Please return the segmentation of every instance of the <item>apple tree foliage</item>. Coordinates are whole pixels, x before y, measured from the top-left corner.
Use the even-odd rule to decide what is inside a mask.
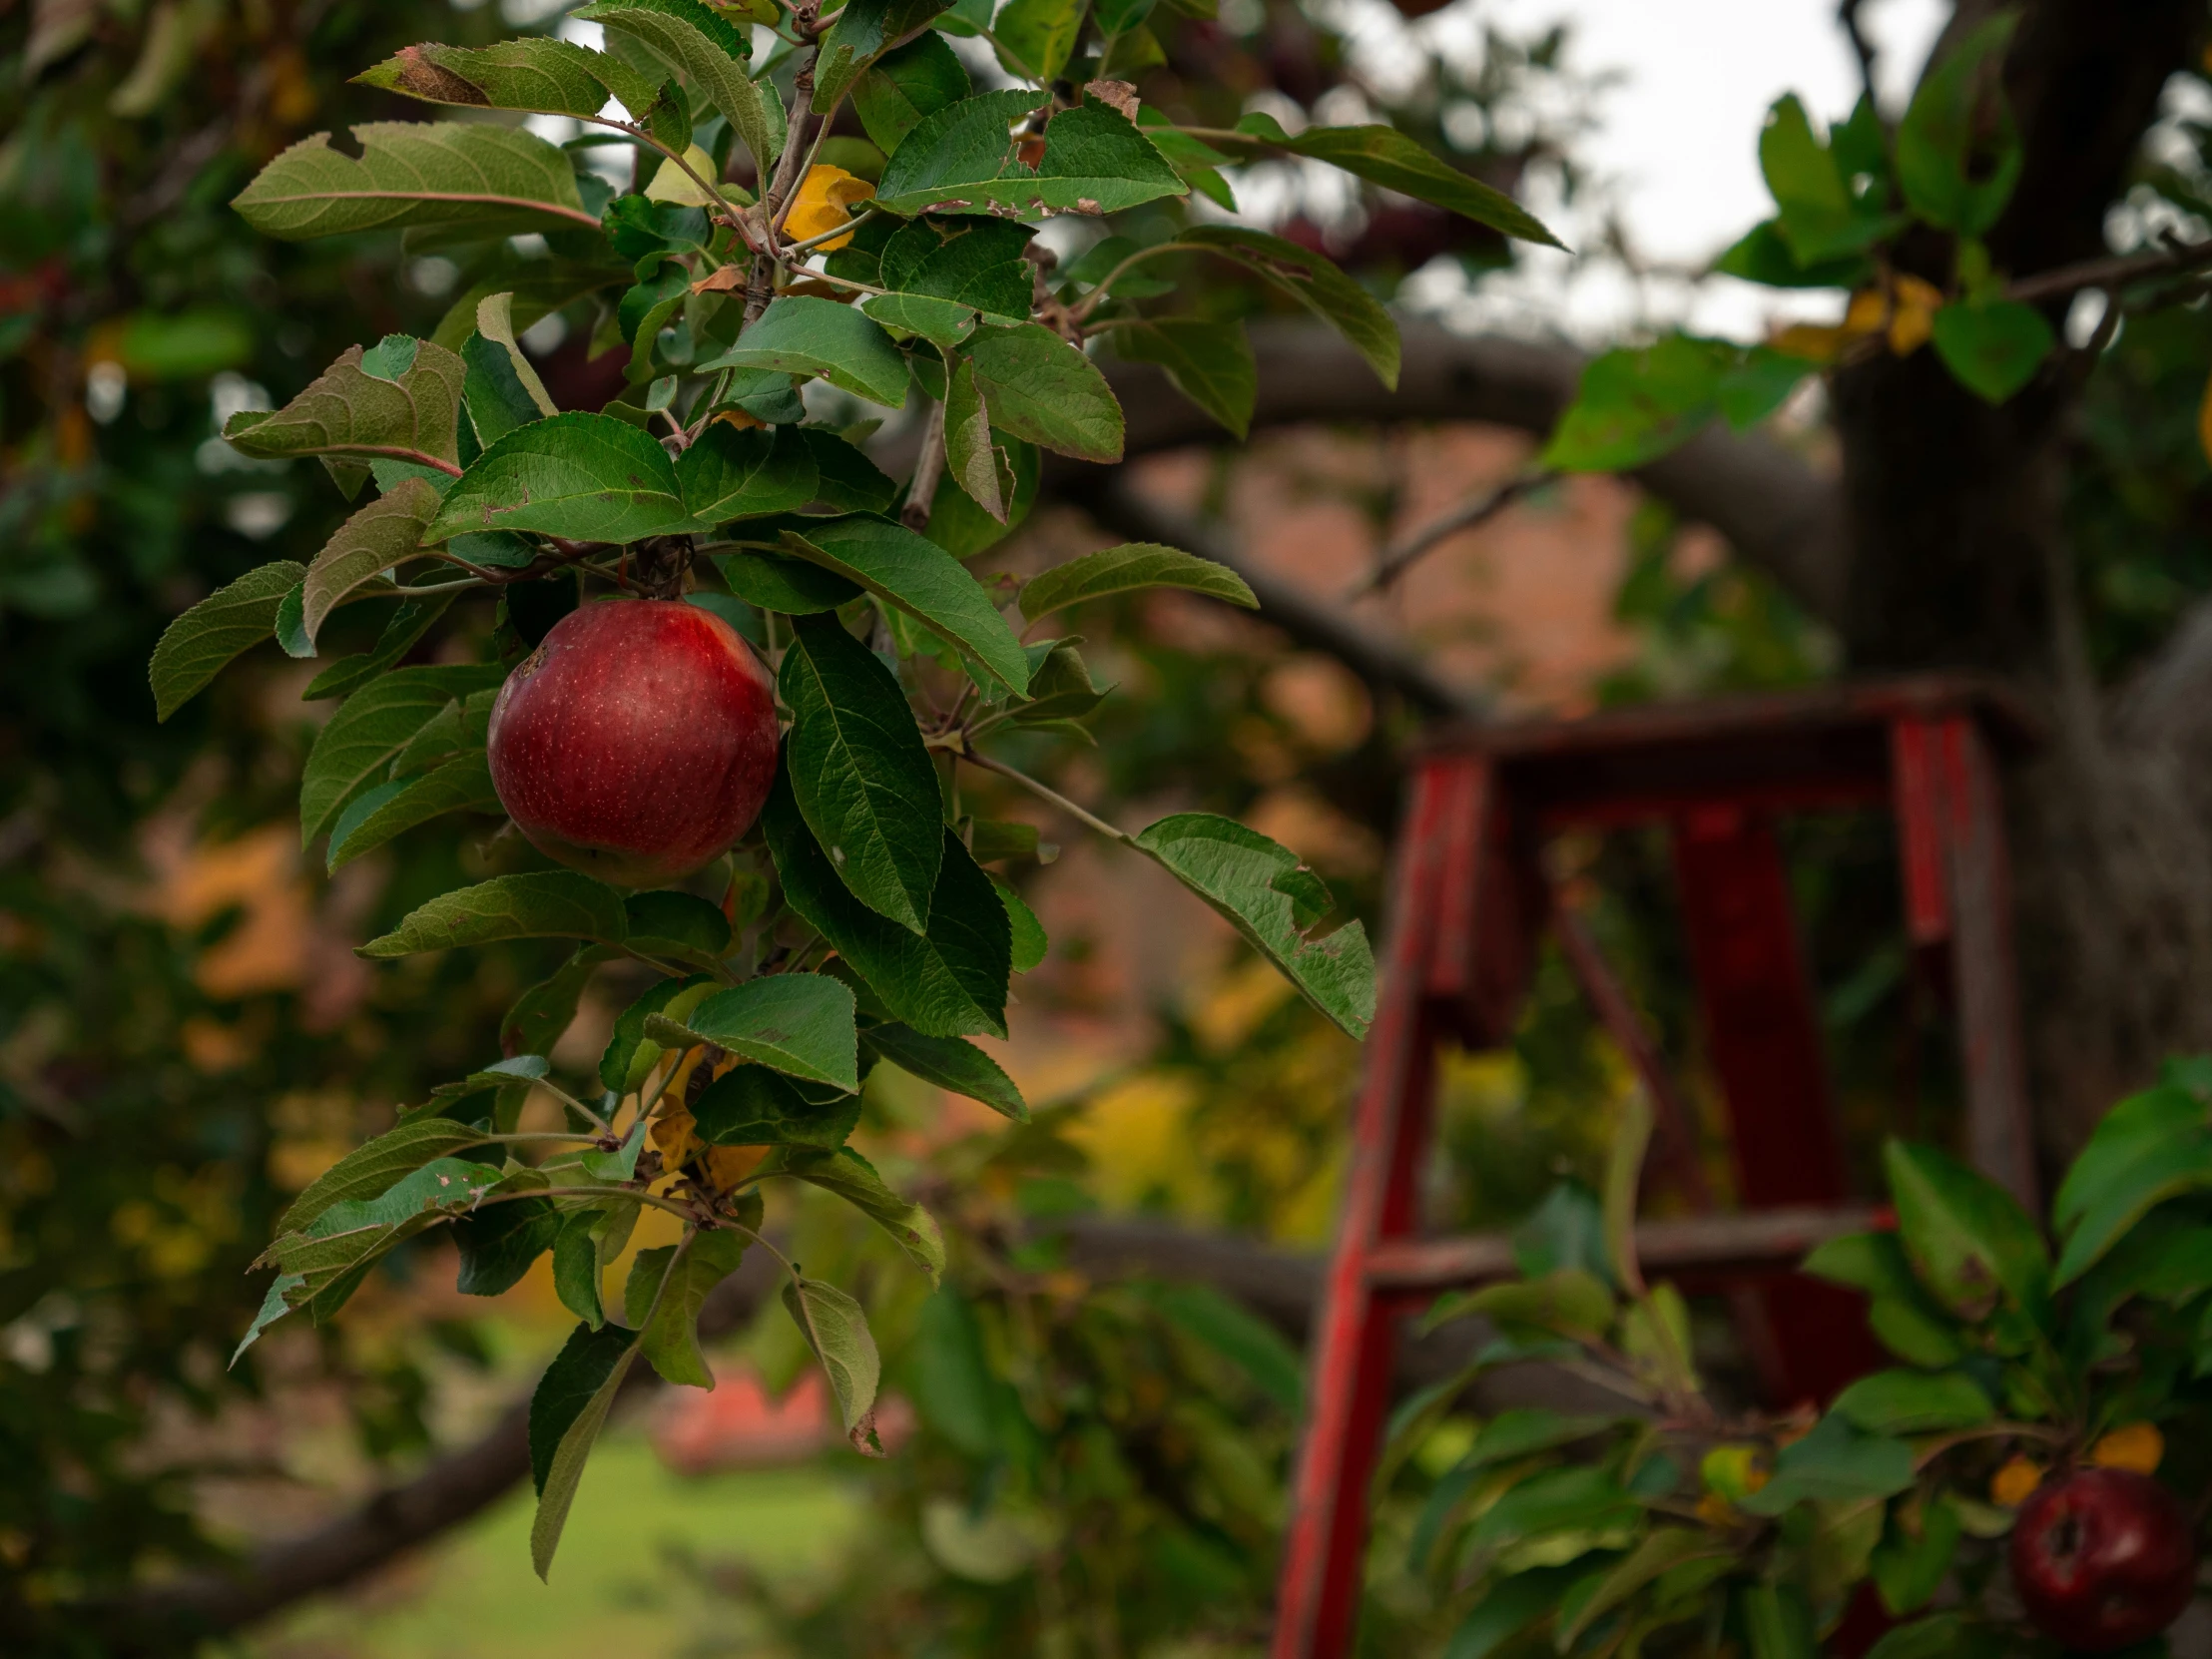
[[[1358,921],[1321,933],[1332,896],[1292,852],[1227,818],[1180,813],[1133,834],[1090,816],[992,755],[994,736],[1075,736],[1103,696],[1057,618],[1084,600],[1161,586],[1254,603],[1233,571],[1173,548],[1131,544],[1084,555],[1019,584],[982,582],[965,566],[1023,518],[1044,450],[1105,465],[1121,458],[1124,415],[1088,347],[1108,335],[1234,432],[1249,424],[1255,377],[1241,324],[1176,315],[1157,262],[1199,255],[1285,290],[1340,329],[1385,382],[1397,375],[1397,332],[1382,306],[1326,260],[1281,238],[1183,213],[1181,229],[1060,273],[1034,239],[1041,220],[1230,196],[1220,168],[1260,154],[1305,156],[1528,240],[1549,235],[1515,205],[1388,127],[1187,129],[1162,120],[1108,70],[1147,6],[863,0],[710,7],[699,0],[596,0],[604,51],[543,36],[472,48],[412,45],[361,73],[361,83],[469,115],[316,134],[277,154],[233,203],[254,229],[285,241],[398,231],[410,252],[467,252],[475,277],[429,338],[397,334],[348,349],[284,408],[236,414],[222,435],[252,459],[316,458],[355,508],[311,562],[264,564],[179,616],[152,657],[152,690],[165,718],[263,639],[307,659],[333,611],[370,600],[392,607],[375,645],[323,668],[307,695],[342,699],[305,761],[300,830],[334,868],[446,814],[498,812],[483,749],[492,698],[559,605],[639,596],[704,605],[748,634],[774,670],[788,726],[776,786],[757,830],[711,872],[717,890],[624,892],[569,869],[523,869],[433,896],[358,952],[373,961],[521,938],[573,939],[574,956],[509,1010],[501,1055],[444,1085],[298,1195],[263,1258],[277,1274],[243,1347],[291,1312],[327,1321],[389,1250],[433,1226],[453,1231],[463,1291],[497,1293],[545,1255],[577,1325],[531,1404],[535,1565],[547,1570],[589,1450],[626,1376],[641,1360],[670,1382],[711,1386],[693,1323],[704,1298],[761,1238],[764,1186],[805,1182],[854,1205],[933,1280],[944,1263],[937,1224],[846,1145],[867,1071],[883,1061],[1022,1120],[1026,1104],[972,1035],[1005,1036],[1010,981],[1048,948],[1034,915],[982,866],[1019,848],[1023,829],[959,811],[959,769],[1001,773],[1165,869],[1223,915],[1327,1017],[1357,1038],[1374,1012],[1374,963]],[[856,1301],[788,1261],[784,1304],[824,1369],[853,1444],[871,1451],[879,1357]],[[623,352],[628,390],[601,409],[558,409],[517,334],[551,309],[597,299],[600,349]],[[662,975],[628,1010],[587,1086],[554,1076],[548,1057],[595,967],[622,955]],[[920,455],[898,482],[862,446],[873,425],[818,417],[837,396],[910,416]],[[818,159],[845,105],[885,158],[873,185]],[[488,661],[429,661],[443,625],[487,601],[498,608]],[[619,1296],[602,1279],[648,1205],[681,1219],[680,1242],[639,1253]],[[639,153],[643,189],[617,193],[588,163],[603,143]],[[571,117],[594,131],[564,147],[492,112]],[[1004,73],[980,88],[946,36],[985,40]],[[518,1130],[533,1090],[562,1103],[561,1131]],[[928,696],[932,668],[958,689]]]
[[[1462,1605],[1454,1651],[1489,1653],[1523,1641],[1561,1654],[1737,1650],[1772,1659],[1812,1659],[1858,1596],[1870,1591],[1895,1625],[1872,1651],[1882,1659],[2058,1652],[2020,1622],[2002,1587],[1999,1553],[2018,1506],[2046,1475],[2084,1464],[2159,1470],[2185,1493],[2203,1489],[2212,1455],[2212,1063],[2172,1062],[2158,1085],[2113,1107],[2064,1177],[2044,1231],[2002,1188],[1935,1148],[1892,1140],[1884,1150],[1895,1228],[1831,1239],[1805,1260],[1805,1272],[1866,1295],[1871,1332],[1899,1363],[1848,1384],[1821,1412],[1741,1413],[1721,1405],[1693,1356],[1688,1305],[1671,1283],[1645,1284],[1633,1245],[1634,1193],[1649,1117],[1633,1121],[1615,1149],[1603,1197],[1562,1185],[1515,1235],[1520,1278],[1440,1299],[1426,1325],[1480,1314],[1499,1332],[1466,1371],[1407,1401],[1393,1424],[1385,1478],[1400,1478],[1475,1375],[1528,1360],[1563,1362],[1623,1401],[1619,1416],[1516,1408],[1491,1417],[1430,1481],[1408,1537],[1413,1567]]]

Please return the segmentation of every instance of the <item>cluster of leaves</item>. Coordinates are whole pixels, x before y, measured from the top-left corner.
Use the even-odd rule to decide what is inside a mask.
[[[962,566],[1017,521],[1036,482],[1036,445],[1093,462],[1119,458],[1122,412],[1081,341],[1110,329],[1233,429],[1250,414],[1250,355],[1240,332],[1143,317],[1116,283],[1156,253],[1210,252],[1293,291],[1393,377],[1397,339],[1385,312],[1324,259],[1262,233],[1200,224],[1056,286],[1025,222],[1212,192],[1231,153],[1273,150],[1319,159],[1526,237],[1542,227],[1388,127],[1193,131],[1146,121],[1127,84],[1091,78],[1134,19],[1018,0],[1000,19],[876,0],[739,13],[777,44],[756,72],[753,30],[693,0],[599,0],[607,52],[552,39],[406,48],[359,79],[434,104],[574,117],[660,158],[646,190],[617,196],[570,151],[493,122],[358,124],[347,147],[320,133],[277,155],[234,203],[256,229],[287,240],[400,228],[414,250],[473,250],[473,280],[434,334],[350,348],[284,408],[235,414],[223,436],[255,460],[317,458],[348,497],[376,488],[309,562],[261,565],[181,616],[152,655],[152,687],[165,718],[263,639],[309,658],[334,611],[365,599],[395,604],[374,646],[324,668],[306,695],[344,700],[317,736],[300,781],[300,830],[333,869],[436,818],[498,811],[483,748],[496,687],[554,614],[595,583],[715,610],[751,636],[773,666],[790,729],[762,826],[712,872],[718,890],[624,893],[572,870],[521,869],[434,896],[359,951],[371,960],[535,937],[577,940],[576,955],[508,1012],[500,1060],[444,1086],[301,1193],[264,1257],[278,1274],[245,1343],[296,1308],[326,1322],[389,1251],[438,1224],[460,1242],[462,1289],[496,1294],[550,1250],[560,1295],[581,1321],[532,1402],[536,1565],[546,1571],[593,1438],[638,1356],[672,1382],[708,1386],[694,1316],[761,1231],[763,1183],[783,1177],[833,1192],[879,1223],[932,1278],[943,1266],[936,1226],[846,1145],[865,1071],[880,1060],[1022,1118],[1020,1093],[968,1035],[1004,1035],[1008,980],[1047,948],[1027,906],[981,865],[1031,850],[1035,832],[960,815],[956,764],[1007,775],[1164,867],[1226,917],[1328,1017],[1357,1037],[1373,1014],[1373,963],[1359,922],[1317,936],[1332,897],[1290,851],[1229,820],[1183,813],[1131,835],[1073,808],[978,747],[1000,729],[1071,733],[1102,698],[1072,640],[1016,633],[1083,601],[1161,585],[1252,603],[1234,573],[1171,548],[1132,544],[1076,558],[1008,591]],[[559,410],[515,334],[531,314],[603,289],[635,392],[600,410]],[[785,1304],[831,1381],[853,1444],[869,1450],[879,1359],[857,1302],[790,1264]],[[565,1088],[546,1059],[594,969],[622,955],[663,976],[627,1009],[590,1084]],[[807,381],[890,410],[927,400],[921,456],[903,495],[857,444],[868,429],[810,419]],[[412,664],[457,603],[500,599],[490,661]],[[873,188],[814,158],[846,97],[886,159]],[[682,1218],[680,1243],[638,1255],[615,1319],[600,1282],[645,1205]],[[978,94],[939,31],[985,35],[1027,87]],[[517,235],[542,237],[552,260],[522,282],[504,265]],[[534,1090],[561,1103],[563,1129],[523,1133],[519,1114]],[[723,179],[741,149],[757,190]]]
[[[2212,1066],[2175,1062],[2157,1087],[2114,1107],[2070,1170],[2051,1207],[2056,1257],[2035,1224],[2003,1190],[1938,1150],[1893,1141],[1885,1152],[1897,1229],[1836,1239],[1812,1252],[1804,1271],[1867,1294],[1872,1332],[1903,1364],[1852,1382],[1819,1415],[1732,1413],[1717,1405],[1691,1358],[1689,1309],[1671,1284],[1645,1285],[1633,1248],[1634,1191],[1648,1120],[1632,1121],[1609,1166],[1604,1203],[1563,1186],[1516,1239],[1523,1278],[1444,1298],[1428,1323],[1480,1313],[1498,1329],[1472,1370],[1533,1359],[1558,1361],[1633,1404],[1619,1417],[1514,1409],[1489,1420],[1432,1487],[1410,1538],[1414,1564],[1466,1603],[1453,1654],[1709,1652],[1729,1642],[1761,1659],[1810,1657],[1867,1583],[1898,1624],[1875,1649],[1883,1658],[2057,1651],[2007,1613],[1996,1547],[2017,1506],[2048,1472],[2087,1462],[2149,1469],[2173,1443],[2172,1479],[2201,1486],[2212,1396]],[[1464,1376],[1408,1401],[1394,1425],[1392,1458],[1401,1460],[1444,1420]]]
[[[891,1654],[1147,1652],[1174,1640],[1246,1650],[1262,1640],[1272,1611],[1274,1549],[1303,1391],[1301,1359],[1272,1326],[1201,1285],[1092,1284],[1068,1270],[1063,1222],[1085,1207],[1083,1155],[1066,1136],[1076,1111],[1042,1107],[1032,1122],[949,1145],[931,1159],[950,1257],[943,1287],[926,1296],[876,1295],[869,1310],[883,1341],[886,1380],[913,1408],[914,1428],[896,1458],[869,1467],[870,1528],[833,1573],[815,1581],[737,1572],[708,1557],[699,1566],[727,1596],[695,1638],[698,1651],[855,1658]],[[837,1247],[835,1210],[819,1205],[795,1227],[795,1248],[856,1274]]]
[[[2003,213],[2021,170],[2020,144],[1997,85],[1997,72],[2017,18],[2005,13],[1969,33],[1924,80],[1894,130],[1866,97],[1847,120],[1821,135],[1794,93],[1772,106],[1759,140],[1760,162],[1777,210],[1718,260],[1714,272],[1776,288],[1847,288],[1852,294],[1845,319],[1836,327],[1797,326],[1750,348],[1674,330],[1641,347],[1615,349],[1595,358],[1542,455],[1543,465],[1569,471],[1630,470],[1685,442],[1718,416],[1740,431],[1773,415],[1808,376],[1874,351],[1910,353],[1930,344],[1957,383],[1990,403],[2002,403],[2025,387],[2059,345],[2043,307],[2013,296],[1982,240]],[[1931,245],[1946,250],[1948,267],[1937,281],[1917,270]]]

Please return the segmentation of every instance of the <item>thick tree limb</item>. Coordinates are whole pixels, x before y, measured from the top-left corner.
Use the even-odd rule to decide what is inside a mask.
[[[1251,328],[1259,388],[1253,426],[1459,421],[1491,423],[1542,435],[1575,394],[1583,358],[1567,347],[1487,336],[1463,336],[1426,324],[1404,330],[1404,367],[1397,391],[1385,390],[1350,345],[1318,324],[1267,322]],[[1800,455],[1760,433],[1736,435],[1717,425],[1637,474],[1634,479],[1691,520],[1712,525],[1744,559],[1772,575],[1818,618],[1834,620],[1844,587],[1843,529],[1835,486]],[[1228,441],[1221,429],[1173,389],[1159,368],[1111,361],[1105,365],[1127,416],[1126,454],[1130,457]],[[1099,469],[1048,455],[1044,486],[1066,494]]]

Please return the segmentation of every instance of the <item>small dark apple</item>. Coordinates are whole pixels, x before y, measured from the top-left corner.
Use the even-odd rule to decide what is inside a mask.
[[[2119,1468],[2082,1468],[2046,1481],[2021,1506],[2011,1535],[2009,1556],[2014,1585],[2033,1624],[2072,1649],[2088,1652],[2112,1651],[2148,1640],[2172,1623],[2189,1603],[2194,1587],[2196,1553],[2191,1523],[2169,1489],[2147,1475]]]
[[[607,881],[635,887],[667,882],[701,867],[731,846],[756,821],[774,780],[779,735],[771,677],[742,636],[713,613],[680,601],[620,600],[586,604],[560,621],[503,685],[489,721],[488,759],[496,794],[523,833],[542,852]]]

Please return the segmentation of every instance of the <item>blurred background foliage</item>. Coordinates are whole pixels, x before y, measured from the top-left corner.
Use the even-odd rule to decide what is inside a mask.
[[[287,1195],[426,1084],[494,1052],[499,1011],[554,962],[524,948],[370,974],[348,950],[483,852],[432,832],[327,880],[295,850],[291,803],[315,709],[298,698],[313,669],[265,651],[165,727],[155,723],[143,665],[168,618],[256,563],[311,554],[340,514],[318,471],[242,460],[214,436],[228,412],[287,398],[344,346],[435,325],[462,274],[377,237],[280,246],[252,236],[225,204],[264,159],[310,130],[400,114],[346,76],[415,39],[478,43],[550,21],[540,8],[402,0],[0,0],[0,1625],[12,1653],[88,1652],[60,1610],[311,1516],[458,1431],[542,1356],[553,1326],[415,1293],[405,1254],[346,1322],[225,1368],[263,1288],[245,1273]],[[788,1218],[810,1265],[858,1273],[913,1429],[899,1456],[866,1470],[838,1451],[821,1479],[854,1495],[804,1572],[735,1560],[718,1534],[665,1543],[656,1512],[624,1522],[661,1574],[645,1590],[672,1652],[1197,1658],[1259,1651],[1300,1387],[1298,1356],[1247,1311],[1193,1287],[1089,1286],[1057,1263],[1047,1223],[1104,1203],[1314,1246],[1327,1236],[1356,1051],[1265,973],[1226,955],[1152,1015],[1157,1044],[1022,1130],[947,1139],[926,1100],[876,1091],[867,1128],[895,1175],[931,1195],[956,1246],[951,1290],[929,1298],[826,1208]],[[1230,0],[1158,8],[1131,71],[1149,101],[1225,127],[1249,107],[1383,115],[1502,186],[1541,170],[1555,193],[1583,191],[1571,145],[1597,89],[1565,72],[1558,33],[1449,52],[1374,4]],[[1039,756],[1103,805],[1162,797],[1233,814],[1300,786],[1384,845],[1406,716],[1382,707],[1348,742],[1318,743],[1272,692],[1286,655],[1273,636],[1131,604],[1084,618],[1123,681],[1092,754]],[[2202,303],[2130,322],[2091,380],[2067,511],[2099,670],[2118,678],[2212,579],[2212,502],[2195,420],[2212,327]],[[1563,1174],[1593,1178],[1627,1073],[1550,954],[1513,1047],[1447,1065],[1433,1214],[1459,1227],[1509,1225]],[[1794,828],[1791,868],[1859,1147],[1870,1145],[1875,1103],[1906,1087],[1938,1130],[1950,1096],[1939,1010],[1908,975],[1881,827],[1839,819]],[[1616,616],[1636,650],[1590,694],[1604,703],[1798,684],[1835,671],[1834,649],[1762,578],[1699,552],[1659,506],[1635,514]],[[1289,165],[1252,174],[1244,205],[1343,259],[1384,293],[1440,257],[1476,276],[1511,256],[1485,231],[1418,207],[1342,197]],[[1662,845],[1622,835],[1574,851],[1599,938],[1695,1084],[1698,1044]],[[1426,1652],[1437,1636],[1424,1587],[1383,1572],[1370,1629],[1376,1652]],[[2203,132],[2178,127],[2138,194],[2176,215],[2201,216]],[[1425,59],[1385,98],[1347,44],[1382,16]],[[1403,1474],[1380,1525],[1388,1538],[1469,1425],[1454,1419]],[[1382,869],[1372,855],[1328,870],[1352,909],[1376,920]],[[773,1385],[795,1377],[800,1357],[772,1321],[742,1345]],[[274,1640],[283,1652],[356,1652],[327,1617]],[[555,383],[589,386],[577,313]],[[1231,312],[1268,301],[1225,285],[1200,302]],[[1396,510],[1385,483],[1363,503],[1379,526]],[[335,626],[366,636],[382,621],[362,605]],[[1228,460],[1204,504],[1225,511]],[[1080,968],[1080,928],[1054,942]],[[1795,440],[1821,447],[1816,409]]]

